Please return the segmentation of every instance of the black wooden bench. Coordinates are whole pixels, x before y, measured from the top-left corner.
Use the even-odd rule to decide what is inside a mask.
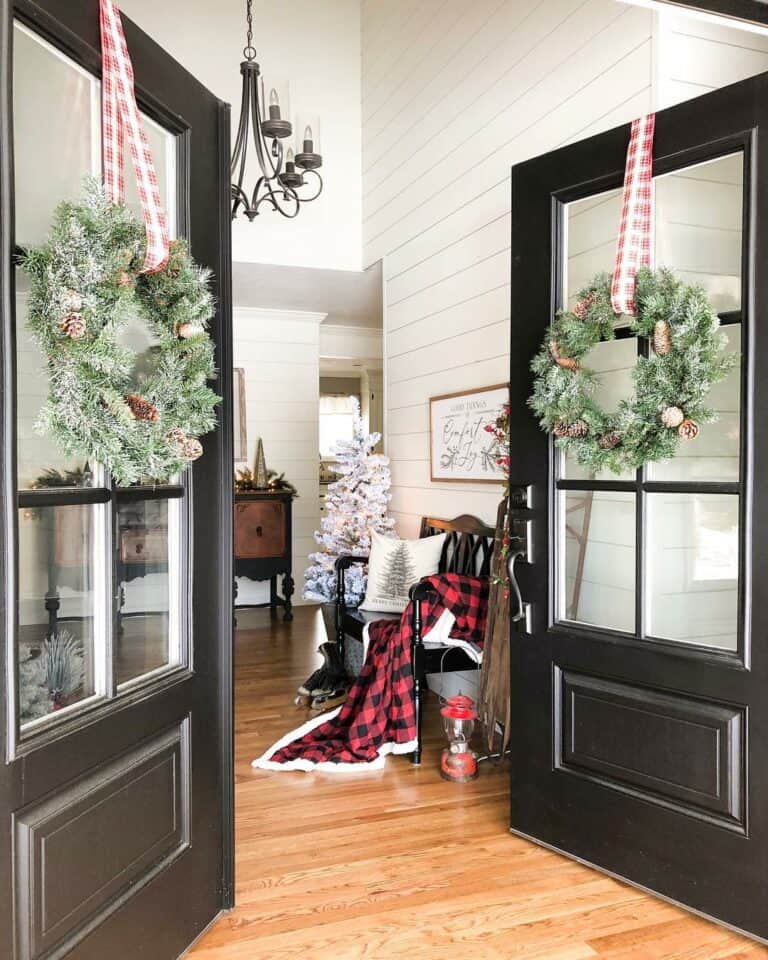
[[[424,517],[421,523],[420,538],[447,533],[438,568],[438,573],[455,573],[489,578],[496,531],[475,516],[463,515],[451,520]],[[421,603],[427,596],[427,587],[422,582],[411,587],[410,595],[413,605],[413,654],[414,698],[417,732],[417,747],[411,758],[414,765],[421,762],[423,693],[426,674],[444,671],[477,670],[479,666],[462,649],[447,647],[424,647],[421,631],[422,620]],[[342,652],[348,636],[362,643],[365,623],[385,619],[400,619],[400,614],[375,613],[347,607],[345,600],[345,571],[355,564],[368,562],[368,556],[341,556],[336,562],[337,582],[336,623],[336,638]]]

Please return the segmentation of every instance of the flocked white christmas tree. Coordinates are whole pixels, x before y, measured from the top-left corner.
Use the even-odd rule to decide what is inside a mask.
[[[387,516],[391,482],[389,458],[372,452],[380,439],[380,433],[366,433],[360,413],[359,404],[354,400],[354,423],[352,440],[338,441],[335,451],[336,463],[330,468],[340,479],[329,485],[326,496],[326,514],[321,523],[321,530],[315,533],[315,538],[322,550],[309,556],[312,564],[305,573],[304,599],[329,603],[336,599],[336,574],[334,565],[337,558],[343,555],[369,555],[371,545],[371,530],[385,535],[393,532],[394,520]],[[356,564],[345,575],[345,598],[348,605],[354,606],[364,598],[367,568]]]

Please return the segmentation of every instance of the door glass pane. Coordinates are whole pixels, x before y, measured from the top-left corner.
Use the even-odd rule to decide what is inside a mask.
[[[599,375],[599,385],[595,393],[595,399],[606,412],[616,411],[621,399],[631,398],[633,387],[632,372],[637,359],[637,338],[623,338],[598,344],[585,356],[584,365]],[[618,475],[606,470],[594,475],[579,464],[570,452],[561,457],[561,477],[568,479],[634,479],[634,472],[628,471]]]
[[[80,194],[84,176],[100,173],[99,84],[95,79],[23,26],[17,23],[14,27],[14,124],[15,214],[16,244],[26,246],[43,242],[48,232],[53,210],[62,199],[74,199]]]
[[[656,263],[674,269],[677,275],[687,282],[701,284],[708,292],[717,311],[721,313],[740,309],[742,277],[743,154],[737,153],[655,178],[656,204]]]
[[[54,208],[63,199],[74,199],[81,193],[84,176],[101,174],[100,81],[19,23],[14,25],[14,144],[16,200],[16,243],[22,246],[42,243],[47,235]],[[166,211],[170,235],[176,236],[176,137],[143,113],[142,118],[155,164],[161,201]],[[141,218],[137,184],[127,143],[124,150],[125,202]],[[56,164],[50,164],[50,157],[56,157]]]
[[[562,491],[559,496],[559,561],[560,565],[559,618],[631,633],[635,628],[635,495],[630,493],[603,491]]]
[[[97,690],[97,657],[103,645],[103,621],[98,615],[97,571],[94,532],[98,524],[98,511],[104,511],[104,507],[82,506],[62,506],[19,510],[19,586],[18,597],[19,715],[22,724],[73,705],[93,695]]]
[[[179,500],[149,500],[121,504],[118,509],[117,562],[117,580],[118,594],[116,659],[118,685],[170,664],[179,662],[180,598]]]
[[[51,438],[40,434],[35,427],[39,414],[48,394],[48,375],[41,352],[26,327],[27,309],[26,275],[16,269],[16,350],[17,372],[17,481],[19,489],[65,486],[93,486],[93,476],[84,458],[67,456]]]
[[[655,221],[655,263],[673,268],[686,282],[703,284],[719,313],[739,310],[741,302],[741,272],[743,197],[743,154],[736,153],[653,179],[656,198]],[[566,208],[565,227],[565,302],[569,307],[576,301],[579,292],[597,273],[613,271],[621,209],[621,190],[614,190],[569,203]]]
[[[741,369],[738,363],[723,381],[713,387],[707,398],[707,404],[718,416],[716,422],[702,425],[698,437],[693,441],[681,442],[674,458],[648,466],[648,479],[668,481],[709,481],[738,482],[740,474],[740,435]],[[728,342],[727,350],[741,357],[741,324],[733,324],[722,328]]]
[[[733,650],[737,648],[739,537],[739,497],[709,494],[649,494],[647,498],[646,601],[647,634],[655,637]]]
[[[14,23],[14,104],[15,244],[24,247],[45,241],[54,209],[60,200],[77,198],[85,176],[100,170],[99,105],[99,82],[22,25]],[[51,440],[36,433],[35,424],[47,393],[47,374],[42,356],[26,329],[28,286],[26,275],[16,270],[17,447],[19,488],[65,485],[90,485],[90,475],[82,458],[66,457]]]
[[[614,190],[569,203],[566,207],[565,226],[564,286],[566,306],[573,306],[578,298],[579,291],[589,284],[596,275],[603,272],[609,273],[613,270],[621,211],[622,190]]]

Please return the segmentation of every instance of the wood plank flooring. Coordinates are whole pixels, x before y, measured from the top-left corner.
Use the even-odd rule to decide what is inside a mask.
[[[291,626],[263,611],[240,611],[236,645],[236,692],[237,908],[219,920],[188,955],[193,960],[278,960],[305,956],[314,960],[435,960],[439,958],[555,960],[768,960],[768,949],[507,833],[508,769],[483,765],[480,779],[464,786],[445,783],[437,773],[437,760],[442,744],[434,698],[427,706],[428,727],[424,763],[415,769],[406,757],[390,757],[383,772],[341,775],[253,771],[249,762],[306,716],[291,704],[295,689],[319,661],[314,649],[325,636],[320,614],[300,607]]]

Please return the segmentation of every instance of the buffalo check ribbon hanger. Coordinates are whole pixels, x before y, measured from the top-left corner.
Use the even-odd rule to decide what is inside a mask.
[[[169,253],[169,239],[166,219],[160,198],[159,186],[152,154],[136,100],[134,72],[123,30],[120,12],[113,0],[100,0],[100,22],[102,53],[102,108],[103,176],[106,195],[113,203],[123,203],[125,194],[124,168],[124,142],[127,137],[137,184],[147,241],[143,272],[152,273],[160,270],[167,264]]]
[[[626,161],[621,218],[611,290],[611,305],[617,314],[635,315],[634,291],[637,272],[643,266],[652,267],[653,251],[653,196],[652,163],[655,121],[655,113],[649,113],[633,121]]]

